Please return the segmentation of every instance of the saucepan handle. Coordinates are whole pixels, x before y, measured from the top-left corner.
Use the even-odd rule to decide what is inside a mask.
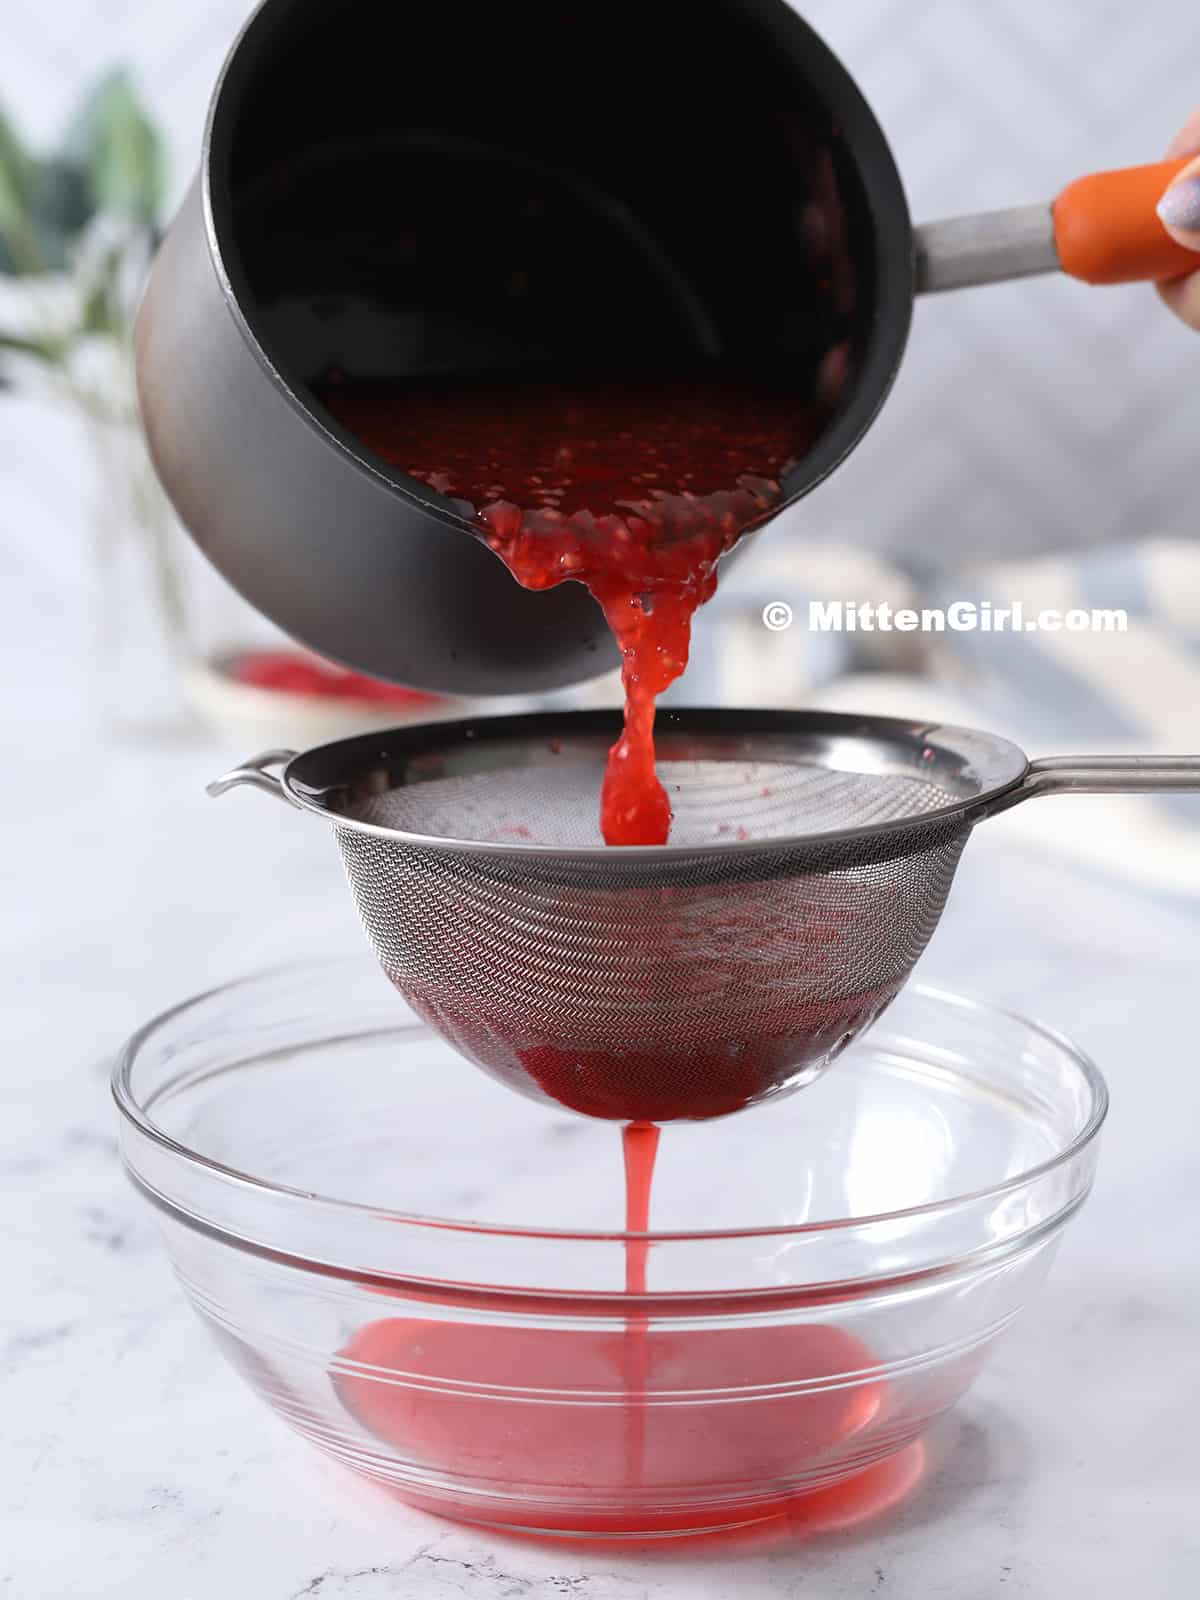
[[[1200,269],[1200,257],[1170,233],[1156,210],[1166,191],[1191,163],[1179,160],[1085,176],[1072,184],[1053,202],[931,223],[915,229],[917,291],[930,293],[1061,271],[1091,284],[1165,281]]]
[[[1031,762],[1021,782],[985,807],[983,816],[997,815],[1028,799],[1057,794],[1093,794],[1171,792],[1200,792],[1200,755],[1172,756],[1090,756],[1051,758]]]
[[[261,790],[294,806],[296,802],[291,798],[278,775],[271,772],[269,768],[286,766],[298,753],[289,749],[273,749],[253,757],[208,784],[205,791],[210,797],[218,798],[237,786],[251,786]]]

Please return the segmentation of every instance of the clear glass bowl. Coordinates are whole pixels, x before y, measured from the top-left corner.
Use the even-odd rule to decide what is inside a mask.
[[[903,1449],[960,1396],[1045,1273],[1063,1228],[1089,1192],[1108,1096],[1096,1068],[1062,1037],[1012,1014],[921,986],[911,987],[825,1078],[795,1096],[715,1123],[670,1125],[662,1137],[649,1234],[625,1236],[618,1129],[533,1104],[483,1076],[412,1018],[370,958],[280,970],[208,993],[154,1020],[130,1042],[114,1074],[124,1162],[136,1186],[157,1208],[169,1253],[186,1292],[232,1362],[275,1411],[322,1450],[415,1503],[450,1516],[548,1533],[642,1537],[743,1525],[870,1468]],[[648,1245],[646,1294],[625,1294],[627,1238]]]

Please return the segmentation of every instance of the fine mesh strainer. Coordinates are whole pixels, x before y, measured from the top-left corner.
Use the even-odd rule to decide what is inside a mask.
[[[476,1064],[525,1093],[601,1118],[661,1121],[719,1116],[808,1082],[885,1009],[908,978],[938,922],[964,845],[974,824],[1037,794],[1200,789],[1200,757],[1091,757],[1033,762],[1005,740],[961,728],[835,714],[690,710],[659,713],[658,768],[675,810],[670,845],[606,849],[596,821],[604,759],[615,732],[611,713],[544,715],[412,727],[339,741],[303,753],[268,751],[209,785],[211,795],[251,783],[331,822],[364,926],[387,976],[419,1013]]]

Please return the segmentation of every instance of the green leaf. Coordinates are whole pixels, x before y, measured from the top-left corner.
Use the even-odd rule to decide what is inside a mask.
[[[62,149],[63,160],[86,176],[95,208],[153,223],[162,203],[164,187],[164,154],[159,136],[137,96],[127,72],[118,68],[107,75],[91,90],[70,125]]]
[[[29,203],[30,218],[45,270],[62,270],[68,263],[70,247],[90,221],[95,209],[87,177],[80,169],[65,160],[54,158],[39,163],[35,172]]]
[[[41,265],[36,258],[36,242],[29,210],[30,197],[37,164],[24,148],[7,119],[0,112],[0,271],[10,273],[34,271]]]
[[[35,164],[34,160],[25,150],[10,123],[0,111],[0,230],[6,230],[27,205]]]
[[[64,354],[62,346],[57,342],[48,338],[12,335],[0,332],[0,358],[5,354],[14,354],[39,360],[47,364],[56,366],[61,364]]]
[[[80,326],[81,333],[91,335],[119,335],[124,331],[121,318],[115,311],[107,282],[96,285],[85,299]]]

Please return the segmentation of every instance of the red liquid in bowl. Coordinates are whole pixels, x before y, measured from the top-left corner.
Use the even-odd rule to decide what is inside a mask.
[[[787,1483],[830,1456],[875,1418],[883,1386],[865,1385],[739,1400],[659,1404],[629,1392],[624,1404],[586,1404],[587,1390],[611,1393],[623,1384],[629,1358],[629,1333],[548,1330],[394,1318],[375,1321],[354,1336],[339,1358],[375,1368],[374,1376],[338,1371],[335,1384],[343,1404],[374,1437],[429,1468],[495,1491],[473,1514],[470,1497],[419,1489],[411,1498],[444,1515],[592,1533],[701,1528],[778,1513],[795,1497]],[[875,1365],[873,1356],[854,1336],[833,1326],[700,1329],[682,1335],[652,1327],[644,1334],[645,1390],[699,1391],[836,1378]],[[532,1397],[526,1404],[486,1392],[489,1385],[570,1389],[577,1400]],[[671,1511],[668,1497],[682,1493],[702,1502]],[[640,1452],[631,1455],[630,1418],[640,1419]],[[729,1485],[760,1485],[759,1491],[729,1495]],[[628,1509],[618,1507],[623,1488],[630,1491]],[[505,1487],[515,1498],[510,1510],[502,1502]],[[561,1504],[564,1494],[576,1500],[567,1511]]]
[[[338,1358],[371,1371],[337,1370],[333,1379],[343,1404],[371,1434],[410,1460],[464,1483],[463,1499],[431,1490],[404,1491],[405,1497],[437,1513],[581,1535],[685,1531],[782,1514],[796,1498],[787,1485],[836,1456],[879,1412],[884,1386],[868,1378],[837,1383],[878,1365],[860,1339],[834,1326],[769,1325],[671,1329],[632,1311],[623,1329],[559,1328],[385,1317],[359,1330]],[[659,1131],[638,1123],[625,1128],[626,1232],[646,1232]],[[645,1294],[649,1245],[632,1238],[626,1242],[626,1293]],[[747,1399],[746,1389],[787,1386]],[[843,1492],[840,1515],[853,1520]],[[718,1300],[709,1313],[716,1320],[725,1309]],[[514,1398],[512,1388],[538,1392]],[[807,1381],[822,1387],[794,1392]]]
[[[610,754],[601,800],[601,830],[608,845],[665,844],[671,822],[670,802],[655,773],[653,735],[656,698],[685,670],[694,612],[716,591],[718,559],[782,501],[781,477],[816,438],[824,413],[798,406],[794,395],[766,383],[719,373],[631,385],[614,381],[575,388],[543,384],[458,386],[327,380],[319,392],[333,415],[384,460],[464,504],[485,538],[521,584],[536,591],[573,579],[584,583],[599,603],[620,647],[626,700],[624,733]]]

